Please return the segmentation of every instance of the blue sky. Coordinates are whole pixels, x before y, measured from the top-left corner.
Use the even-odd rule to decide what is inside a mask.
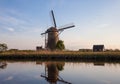
[[[25,49],[35,49],[36,46],[44,45],[44,36],[39,35],[52,25],[52,22],[50,14],[50,9],[54,10],[56,20],[58,28],[65,25],[70,23],[74,23],[76,27],[63,31],[60,35],[60,39],[63,40],[66,47],[66,49],[75,50],[77,50],[81,48],[92,48],[93,44],[104,44],[105,48],[116,49],[116,48],[120,49],[120,22],[120,0],[0,0],[0,43],[4,43],[8,44],[9,50],[10,48]]]

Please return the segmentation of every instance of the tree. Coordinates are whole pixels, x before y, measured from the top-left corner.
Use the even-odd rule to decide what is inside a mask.
[[[56,45],[56,49],[60,50],[64,50],[65,49],[64,42],[61,40],[59,40]]]
[[[118,49],[113,50],[116,52],[119,52],[120,50]]]
[[[3,44],[5,43],[1,44],[0,45],[0,53],[2,51],[6,51],[8,47],[7,48],[7,44]]]

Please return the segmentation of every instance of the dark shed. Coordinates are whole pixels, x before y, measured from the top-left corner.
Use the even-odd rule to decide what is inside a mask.
[[[104,45],[93,45],[93,52],[103,52],[105,48],[104,49]]]
[[[39,50],[43,50],[42,46],[36,46],[36,50],[39,51]]]

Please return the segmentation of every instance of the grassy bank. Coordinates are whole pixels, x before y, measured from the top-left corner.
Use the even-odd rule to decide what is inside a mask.
[[[37,60],[35,59],[46,60],[91,60],[106,61],[120,61],[120,52],[87,52],[71,51],[60,51],[56,52],[44,51],[38,51],[40,52],[36,51],[8,51],[0,53],[0,59],[33,59]]]

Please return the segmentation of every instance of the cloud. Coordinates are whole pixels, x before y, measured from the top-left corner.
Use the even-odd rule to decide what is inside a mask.
[[[0,11],[3,11],[1,12],[0,13],[0,28],[4,31],[9,30],[7,31],[14,32],[18,32],[16,33],[21,32],[31,32],[32,29],[34,33],[35,32],[41,31],[39,30],[35,28],[33,28],[37,26],[33,23],[35,22],[31,22],[33,21],[29,18],[25,17],[25,15],[22,15],[24,14],[18,12],[18,11],[11,9],[7,10],[9,9],[2,10],[4,9],[0,9]]]
[[[10,25],[8,24],[13,25],[17,25],[26,24],[27,22],[23,20],[22,20],[19,18],[14,17],[12,16],[6,15],[4,16],[0,16],[0,22],[1,24]]]
[[[8,81],[13,79],[13,76],[10,76],[6,78],[5,81]]]
[[[96,27],[100,28],[105,28],[109,26],[109,24],[101,24]]]
[[[12,32],[16,31],[12,28],[8,28],[6,29]]]
[[[65,0],[51,0],[50,4],[52,8],[55,8],[57,6],[63,6],[63,5],[65,2]]]

